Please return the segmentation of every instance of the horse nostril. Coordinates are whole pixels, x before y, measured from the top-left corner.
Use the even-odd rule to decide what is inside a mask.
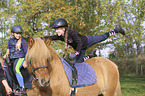
[[[45,79],[43,79],[45,78],[41,79],[41,84],[44,85],[45,83]]]

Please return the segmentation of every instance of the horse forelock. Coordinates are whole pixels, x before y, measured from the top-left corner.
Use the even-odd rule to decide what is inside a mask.
[[[41,63],[43,59],[51,60],[51,54],[50,49],[49,51],[46,45],[43,40],[39,39],[35,39],[35,41],[32,47],[30,49],[29,47],[26,55],[26,57],[28,64],[30,61],[31,60],[36,60],[36,61]]]

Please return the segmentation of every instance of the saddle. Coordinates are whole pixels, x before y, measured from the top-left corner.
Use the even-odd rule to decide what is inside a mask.
[[[70,96],[75,96],[76,94],[76,88],[78,87],[82,87],[92,85],[97,82],[97,79],[96,74],[92,67],[88,64],[86,62],[78,63],[72,63],[67,60],[60,57],[61,60],[66,74],[69,81],[71,87],[72,87],[71,91]]]
[[[97,78],[96,74],[94,70],[89,64],[85,62],[79,63],[73,63],[73,64],[64,59],[60,57],[61,60],[66,74],[69,81],[71,87],[73,88],[88,86],[93,84],[96,83],[97,79]]]

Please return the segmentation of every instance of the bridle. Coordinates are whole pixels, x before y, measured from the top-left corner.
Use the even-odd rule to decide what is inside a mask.
[[[36,70],[43,68],[47,68],[48,70],[48,67],[46,66],[41,66],[34,69],[32,66],[31,61],[30,59],[30,65],[34,79],[37,80],[38,80],[37,75],[35,73]]]
[[[49,69],[48,68],[47,66],[41,66],[34,69],[32,66],[31,61],[30,59],[30,66],[33,76],[34,80],[33,78],[34,82],[39,80],[38,79],[38,78],[36,74],[35,73],[36,70],[43,68],[44,69],[45,68]],[[49,76],[48,84],[46,85],[47,87],[50,83],[50,78]],[[40,87],[41,85],[38,81],[39,85]],[[35,85],[34,89],[36,87]]]

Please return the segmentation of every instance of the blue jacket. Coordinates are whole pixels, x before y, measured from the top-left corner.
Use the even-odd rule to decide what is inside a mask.
[[[10,51],[9,54],[9,58],[12,59],[20,58],[21,57],[25,57],[25,56],[27,52],[27,44],[25,39],[23,37],[21,40],[21,46],[20,50],[16,50],[16,44],[18,40],[13,37],[14,38],[10,38],[8,42],[7,49],[11,50]]]

